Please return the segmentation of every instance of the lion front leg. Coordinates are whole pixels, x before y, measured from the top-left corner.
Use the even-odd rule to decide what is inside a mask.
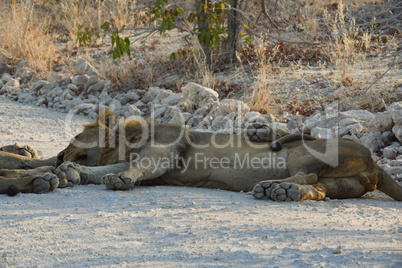
[[[111,165],[103,166],[84,166],[71,162],[65,162],[55,169],[55,173],[60,181],[60,188],[68,187],[72,187],[79,184],[102,184],[102,177],[110,173],[116,173],[124,171],[129,169],[129,163],[120,163]]]
[[[136,184],[138,182],[157,178],[165,174],[173,164],[171,160],[180,156],[172,153],[176,151],[172,148],[159,144],[159,146],[149,147],[142,148],[141,152],[130,162],[130,168],[127,169],[121,172],[108,174],[102,178],[102,183],[110,190],[125,190],[132,189]]]
[[[128,190],[133,188],[136,184],[138,182],[145,180],[153,179],[161,176],[166,173],[167,169],[163,168],[153,167],[155,168],[146,168],[148,169],[134,167],[126,171],[115,174],[109,174],[105,175],[102,179],[102,184],[104,184],[108,190]]]

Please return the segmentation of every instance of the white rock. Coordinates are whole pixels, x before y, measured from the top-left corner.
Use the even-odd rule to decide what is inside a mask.
[[[90,76],[86,84],[85,85],[84,89],[86,90],[91,86],[98,82],[99,80],[100,79],[96,76],[92,75],[93,76]]]
[[[4,91],[10,95],[14,96],[15,95],[19,95],[22,91],[22,89],[18,86],[3,86],[2,89],[3,93]]]
[[[402,124],[402,101],[398,102],[395,102],[388,107],[387,106],[387,111],[389,112],[392,119],[395,124]]]
[[[60,73],[62,72],[51,75],[47,79],[47,81],[50,82],[56,82],[60,84],[67,84],[71,83],[71,75],[68,73]]]
[[[99,77],[100,76],[98,71],[89,63],[84,59],[82,58],[78,58],[80,59],[74,60],[72,62],[72,67],[76,74],[83,75],[81,74],[95,75]]]
[[[395,125],[393,126],[392,131],[395,135],[397,139],[401,142],[402,142],[402,102],[396,102],[386,108],[388,109],[387,110],[390,114],[393,121]]]
[[[339,121],[339,126],[341,127],[345,127],[356,124],[357,122],[358,124],[358,120],[357,120],[353,118],[346,118]]]
[[[99,98],[100,102],[106,105],[109,105],[111,103],[112,99],[108,94],[106,91],[104,91],[100,94]]]
[[[199,108],[195,111],[193,113],[194,116],[198,118],[198,117],[201,118],[205,117],[207,113],[208,112],[207,107],[201,107]]]
[[[139,110],[135,105],[128,105],[128,111],[129,115],[140,116],[141,114],[140,108]]]
[[[249,111],[251,112],[248,112],[244,115],[245,119],[246,120],[250,122],[255,122],[258,117],[260,117],[261,114],[257,112],[253,111]]]
[[[185,112],[183,113],[176,113],[174,114],[169,122],[169,124],[184,125],[185,125],[192,116],[190,113]]]
[[[8,80],[9,81],[5,83],[5,86],[10,87],[19,87],[20,85],[20,83],[18,79],[14,79],[12,78]]]
[[[340,127],[338,130],[338,134],[341,136],[347,135],[351,132],[349,132],[349,128],[345,127]]]
[[[81,75],[86,73],[87,68],[89,68],[88,64],[86,60],[82,58],[80,58],[76,60],[72,60],[72,67],[76,74],[77,74]]]
[[[30,96],[25,97],[24,102],[25,103],[32,103],[36,101],[36,98],[30,94],[28,95]]]
[[[326,128],[325,128],[316,127],[311,130],[311,136],[318,138],[326,139],[335,138],[336,136],[335,132],[330,129]]]
[[[152,107],[153,108],[152,110],[151,117],[155,119],[157,119],[161,118],[166,111],[167,109],[168,108],[164,106],[160,106],[156,108]]]
[[[173,94],[172,91],[156,87],[150,87],[142,99],[142,101],[146,103],[150,102],[155,104],[159,103],[162,99],[166,98],[171,95]]]
[[[175,105],[177,104],[182,100],[183,96],[180,92],[179,94],[172,94],[165,98],[161,100],[161,103],[165,105],[172,106],[170,105]]]
[[[40,97],[40,99],[39,97],[36,103],[37,106],[41,105],[46,102],[46,99],[44,97]]]
[[[208,117],[215,118],[219,116],[229,116],[227,115],[233,112],[233,118],[235,117],[242,116],[249,112],[250,110],[249,106],[241,101],[236,100],[232,99],[225,99],[218,103],[214,103],[214,108],[212,108],[210,114],[209,112]]]
[[[30,92],[36,92],[42,88],[44,86],[48,84],[48,82],[46,81],[41,80],[33,82],[32,82],[29,88]]]
[[[380,131],[382,132],[387,131],[391,131],[393,126],[393,121],[389,112],[385,111],[387,112],[378,113],[374,114],[374,116],[372,120],[370,120],[368,124],[370,128],[371,129],[375,131]]]
[[[110,104],[111,105],[109,105],[112,111],[114,111],[121,110],[122,106],[120,101],[116,99],[113,99]]]
[[[105,87],[104,86],[104,82],[100,81],[98,81],[87,88],[87,92],[89,93],[90,92],[98,92],[102,91]]]
[[[182,88],[183,99],[186,101],[186,107],[188,107],[189,111],[192,111],[194,106],[196,107],[200,107],[205,103],[215,102],[218,101],[219,94],[218,93],[211,89],[192,82],[191,82]]]
[[[373,114],[365,110],[349,110],[351,111],[339,112],[340,113],[335,112],[332,114],[327,115],[323,114],[317,114],[311,117],[306,119],[304,126],[304,131],[308,131],[315,127],[328,128],[332,128],[337,125],[344,119],[352,119],[350,120],[346,120],[342,122],[342,126],[346,126],[354,120],[364,127],[368,124],[369,121],[373,118]]]
[[[389,159],[396,159],[397,153],[397,152],[394,148],[386,147],[385,146],[383,153],[383,157]]]
[[[348,110],[350,111],[340,112],[340,114],[345,118],[352,118],[358,120],[358,122],[368,122],[373,118],[373,114],[370,112],[366,110]]]
[[[358,139],[355,135],[345,135],[341,138],[346,139],[347,139],[357,142],[355,143],[360,143],[359,137]]]
[[[360,139],[360,144],[364,145],[367,148],[373,153],[377,152],[380,148],[384,146],[384,141],[383,143],[381,132],[368,132],[370,133],[365,133]]]
[[[72,82],[75,85],[79,87],[81,87],[85,85],[88,81],[89,80],[89,76],[85,74],[81,75],[77,75],[73,77]]]
[[[20,67],[22,68],[17,68],[16,72],[13,77],[20,78],[21,83],[25,83],[31,80],[36,74],[36,72],[31,69],[27,67]]]
[[[60,84],[63,82],[63,77],[59,74],[56,74],[49,76],[47,79],[48,82],[56,82]]]
[[[365,129],[361,124],[357,123],[356,124],[350,125],[346,128],[348,128],[350,133],[355,135],[359,137],[360,137],[364,134],[363,132]]]
[[[124,95],[126,96],[124,96],[127,102],[132,102],[137,101],[141,98],[140,97],[134,90],[131,90]]]
[[[383,169],[388,173],[394,175],[401,174],[402,172],[402,167],[398,166],[382,166]]]
[[[55,87],[55,88],[51,90],[51,91],[47,93],[47,96],[51,97],[53,99],[57,97],[57,96],[61,96],[62,95],[64,91],[63,89],[59,87]]]
[[[396,138],[393,132],[389,131],[384,131],[386,132],[382,132],[382,138],[386,146],[392,143]]]
[[[213,120],[211,126],[213,130],[225,130],[232,129],[233,127],[233,120],[227,117],[223,117],[221,116],[214,119]]]
[[[73,84],[69,84],[68,83],[67,88],[72,91],[77,91],[78,89],[79,88],[75,85]]]
[[[396,124],[392,129],[392,131],[396,137],[401,143],[402,141],[402,125]]]
[[[57,82],[52,82],[50,83],[49,83],[45,85],[39,90],[39,94],[44,95],[46,95],[55,88],[60,86],[59,85]]]
[[[275,130],[279,130],[288,131],[287,125],[286,123],[274,122],[272,124],[271,122],[268,126],[272,129]]]
[[[392,160],[390,163],[391,167],[392,166],[402,167],[402,159],[398,159],[400,160]]]
[[[4,84],[2,80],[0,80],[0,90],[4,85]]]
[[[104,89],[107,90],[111,89],[111,81],[109,80],[101,80],[101,81],[104,85]]]
[[[287,124],[287,128],[292,131],[293,130],[299,130],[297,129],[301,128],[302,124],[302,116],[298,115],[299,116],[294,116],[289,120]]]
[[[139,108],[142,108],[146,106],[146,104],[139,100],[135,103],[134,104],[135,106]]]
[[[1,79],[3,82],[4,83],[6,84],[9,80],[13,79],[12,75],[11,75],[7,73],[3,73]]]
[[[69,104],[73,107],[75,107],[81,104],[82,104],[82,100],[78,97],[74,98],[71,100]]]
[[[88,114],[88,116],[89,118],[96,119],[98,114],[96,112],[92,111]]]

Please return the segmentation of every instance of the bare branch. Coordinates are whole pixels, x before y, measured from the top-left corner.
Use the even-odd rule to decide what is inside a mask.
[[[270,22],[275,28],[279,29],[280,27],[276,25],[276,24],[268,14],[266,11],[265,0],[262,0],[261,3],[261,8],[262,8],[261,12],[257,18],[255,23],[257,24],[259,19],[262,14],[266,16]]]
[[[398,51],[397,51],[394,56],[393,60],[388,69],[380,76],[373,81],[368,87],[365,91],[364,94],[366,94],[374,84],[386,75],[392,68],[395,64],[396,59],[398,55],[402,50]]]
[[[288,40],[266,33],[265,29],[264,29],[259,26],[247,16],[247,14],[241,10],[232,8],[231,6],[226,3],[224,4],[228,7],[226,9],[228,10],[233,9],[231,10],[236,10],[238,13],[242,15],[242,17],[262,33],[260,34],[256,33],[255,31],[251,31],[251,29],[250,28],[246,29],[251,32],[252,32],[252,34],[256,35],[262,38],[267,40],[267,38],[277,39],[279,41],[284,43],[295,44],[300,44],[317,45],[321,45],[321,43],[309,42],[301,41],[303,42],[293,41]]]

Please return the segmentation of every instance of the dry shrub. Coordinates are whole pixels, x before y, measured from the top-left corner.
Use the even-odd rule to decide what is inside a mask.
[[[85,27],[89,27],[91,31],[96,31],[103,22],[110,21],[115,28],[121,28],[124,24],[126,27],[141,26],[146,20],[146,14],[148,2],[146,1],[142,4],[136,4],[137,1],[131,0],[120,0],[116,1],[106,0],[50,0],[46,1],[22,0],[18,1],[0,1],[0,57],[10,63],[15,63],[21,60],[28,60],[33,68],[39,71],[51,71],[52,65],[59,55],[62,47],[71,48],[74,46],[79,23]],[[66,47],[63,43],[67,43]]]
[[[32,6],[33,1],[22,1],[18,2],[6,1],[2,1],[0,9],[0,43],[2,46],[0,49],[0,57],[11,62],[17,62],[21,60],[28,60],[33,68],[39,71],[49,70],[55,57],[55,53],[54,38],[49,34],[48,29],[49,22],[48,18],[41,18],[37,16],[36,3]]]

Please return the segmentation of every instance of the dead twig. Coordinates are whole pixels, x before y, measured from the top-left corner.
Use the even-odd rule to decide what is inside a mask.
[[[394,56],[393,60],[388,69],[381,75],[372,82],[365,91],[364,94],[366,94],[370,89],[373,85],[386,75],[392,68],[395,64],[396,59],[398,55],[402,50],[398,51],[397,51]]]

